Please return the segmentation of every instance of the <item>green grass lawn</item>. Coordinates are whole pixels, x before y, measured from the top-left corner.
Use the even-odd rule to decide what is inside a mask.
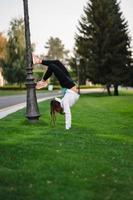
[[[72,110],[73,118],[73,125],[72,129],[68,131],[64,129],[64,121],[63,116],[58,116],[56,126],[50,127],[49,102],[43,102],[39,104],[42,116],[37,124],[29,124],[25,119],[25,111],[22,110],[9,116],[4,119],[0,120],[0,200],[133,200],[133,148],[133,139],[132,135],[133,131],[133,94],[126,95],[124,93],[118,97],[111,97],[101,94],[83,95]]]

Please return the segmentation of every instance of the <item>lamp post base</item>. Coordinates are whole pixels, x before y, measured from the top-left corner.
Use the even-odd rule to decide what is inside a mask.
[[[26,116],[30,122],[34,122],[33,123],[39,120],[40,115],[37,103],[37,99],[35,89],[35,85],[37,84],[33,83],[26,83],[27,91],[27,103],[26,112]]]
[[[38,122],[39,121],[39,117],[40,117],[39,115],[37,119],[37,116],[31,118],[27,116],[26,116],[28,120],[28,122],[33,124]]]

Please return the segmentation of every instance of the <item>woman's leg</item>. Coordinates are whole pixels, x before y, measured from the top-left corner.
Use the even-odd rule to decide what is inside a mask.
[[[69,89],[73,87],[74,86],[75,86],[74,82],[72,80],[68,74],[67,74],[65,70],[62,69],[64,68],[59,67],[59,65],[54,64],[57,62],[53,61],[43,61],[42,64],[44,64],[48,66],[48,70],[50,70],[52,74],[53,72],[54,74],[60,83],[61,86],[64,87],[69,88]],[[43,78],[45,80],[46,80],[50,77],[47,76],[47,73],[46,73]]]
[[[52,65],[53,64],[57,66],[68,76],[70,76],[69,73],[64,65],[58,60],[42,60],[42,64],[48,66]]]

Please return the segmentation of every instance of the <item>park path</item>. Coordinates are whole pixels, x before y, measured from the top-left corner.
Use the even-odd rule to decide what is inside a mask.
[[[16,95],[6,96],[0,97],[0,119],[1,119],[12,113],[17,111],[25,107],[26,107],[26,94],[22,94],[24,95]],[[37,102],[39,102],[47,100],[58,96],[58,97],[61,96],[61,92],[59,91],[52,91],[54,92],[38,93],[37,94]]]
[[[26,101],[26,94],[22,94],[17,95],[13,95],[5,96],[0,97],[0,109],[4,108],[18,104],[23,103]],[[54,92],[49,92],[37,93],[37,99],[43,98],[46,97],[52,97],[54,95],[58,95],[59,92],[57,91],[52,91]]]
[[[22,94],[24,95],[16,95],[4,96],[0,97],[0,119],[1,119],[12,113],[17,111],[25,107],[26,107],[26,94]],[[37,93],[37,101],[39,102],[43,101],[56,97],[60,97],[61,95],[61,91],[53,91],[51,92]],[[80,90],[80,93],[83,94],[95,92],[103,92],[103,90],[102,88],[98,88],[96,89],[84,89]]]

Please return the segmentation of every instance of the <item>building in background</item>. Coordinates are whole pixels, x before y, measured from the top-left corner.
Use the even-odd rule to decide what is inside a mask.
[[[5,80],[4,82],[4,78],[2,74],[2,68],[0,66],[0,86],[4,86]]]

